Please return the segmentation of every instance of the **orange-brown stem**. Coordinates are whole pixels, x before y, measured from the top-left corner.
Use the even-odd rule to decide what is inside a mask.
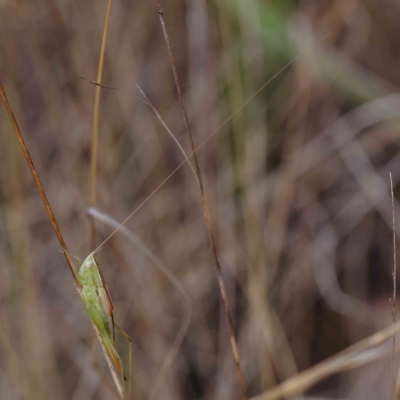
[[[70,257],[65,243],[56,220],[42,185],[23,137],[4,89],[0,82],[0,95],[4,103],[10,119],[24,154],[32,174],[49,217],[55,232],[72,275],[77,289],[79,292],[81,286],[76,276],[76,272]]]
[[[208,205],[205,194],[201,172],[197,156],[192,132],[184,103],[174,58],[164,19],[164,13],[159,0],[156,0],[158,8],[159,19],[161,24],[168,53],[178,95],[186,129],[189,137],[193,154],[194,163],[200,191],[203,209],[210,241],[210,244],[214,260],[220,292],[228,327],[231,344],[242,395],[243,400],[247,399],[246,389],[242,372],[237,344],[234,332],[233,324],[225,287],[222,277],[221,268],[216,245],[210,215]]]

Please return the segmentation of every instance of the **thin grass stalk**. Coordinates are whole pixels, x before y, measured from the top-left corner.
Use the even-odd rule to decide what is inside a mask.
[[[390,378],[389,383],[388,398],[390,398],[392,388],[393,370],[395,348],[395,344],[396,340],[395,335],[396,313],[396,291],[397,269],[396,239],[396,230],[395,209],[395,205],[393,185],[392,174],[390,171],[389,175],[390,179],[390,185],[392,205],[392,221],[393,243],[393,268],[392,272],[393,286],[393,293],[391,301],[391,306],[393,326],[393,334],[392,353],[390,367]],[[397,399],[399,395],[400,387],[400,369],[397,376],[393,399]]]
[[[61,233],[57,222],[42,185],[23,137],[13,112],[2,84],[0,82],[0,95],[5,105],[8,114],[22,149],[25,157],[34,179],[47,212],[52,225],[62,249],[64,255],[71,273],[73,277],[75,285],[78,291],[80,291],[81,286],[76,276],[76,270],[70,258],[65,242]]]
[[[171,46],[164,19],[164,13],[159,0],[156,0],[157,4],[159,17],[163,32],[177,91],[184,120],[186,128],[190,141],[201,197],[203,209],[210,241],[211,248],[214,260],[220,292],[228,327],[231,344],[242,395],[243,400],[247,399],[246,389],[242,371],[238,349],[234,331],[233,324],[225,287],[221,272],[221,268],[214,236],[208,205],[205,194],[201,172],[197,156],[193,137],[184,103],[175,62]]]
[[[101,85],[96,86],[94,110],[93,113],[93,121],[91,141],[90,169],[89,186],[89,204],[92,208],[96,206],[97,171],[98,149],[99,115],[101,95]],[[100,53],[97,76],[97,81],[101,84],[103,73],[104,63],[106,44],[108,33],[109,20],[112,6],[112,0],[109,0],[106,15],[103,31]],[[114,381],[121,398],[124,397],[122,384],[114,368],[111,360],[106,350],[95,325],[92,323],[94,329],[101,345],[102,350],[105,356]],[[95,220],[89,216],[90,230],[90,246],[92,250],[96,245],[95,224]]]
[[[90,176],[89,189],[89,203],[90,207],[96,207],[96,202],[97,164],[98,156],[98,142],[99,120],[99,114],[101,94],[101,84],[102,80],[104,63],[106,44],[108,33],[109,20],[113,0],[109,0],[103,32],[97,76],[97,81],[100,85],[96,85],[95,101],[93,115],[93,124],[91,142]],[[94,219],[90,218],[91,230],[91,249],[95,248],[95,224]]]

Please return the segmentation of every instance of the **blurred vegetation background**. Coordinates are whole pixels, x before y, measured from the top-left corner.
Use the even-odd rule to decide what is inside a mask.
[[[392,217],[389,177],[391,171],[395,188],[400,179],[400,70],[400,6],[396,1],[358,0],[315,1],[263,0],[165,0],[162,4],[196,142],[200,144],[233,115],[198,152],[214,227],[249,396],[255,396],[391,324],[392,270]],[[187,163],[172,176],[126,225],[137,242],[120,232],[108,242],[98,256],[115,305],[115,318],[133,340],[133,399],[148,399],[163,364],[191,308],[191,320],[174,362],[169,365],[157,399],[240,399],[240,393],[196,181]],[[107,399],[115,397],[112,381],[45,211],[2,104],[0,114],[0,399]],[[87,214],[91,131],[95,86],[77,76],[95,81],[107,0],[4,0],[0,2],[0,79],[6,90],[71,254],[83,260],[91,250]],[[97,208],[107,215],[122,222],[185,158],[151,108],[140,100],[138,84],[189,155],[190,147],[182,119],[155,1],[114,0],[110,20],[103,83],[121,90],[102,89],[101,102]],[[389,388],[390,354],[356,370],[344,371],[313,386],[302,398],[361,399],[386,398]],[[98,219],[98,241],[106,238],[113,228]],[[117,349],[127,360],[127,345],[117,336]],[[164,266],[177,278],[180,290],[165,276]],[[264,83],[269,82],[249,103],[241,107]]]

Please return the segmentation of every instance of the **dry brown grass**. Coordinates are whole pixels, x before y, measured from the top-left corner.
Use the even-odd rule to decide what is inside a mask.
[[[163,4],[168,32],[196,145],[204,140],[289,62],[293,61],[200,148],[197,154],[214,229],[248,395],[262,400],[290,394],[337,399],[387,398],[391,347],[392,247],[392,214],[388,173],[392,171],[395,197],[400,179],[399,132],[400,103],[397,58],[400,12],[395,2],[360,1],[312,2],[217,0],[207,2],[174,0]],[[178,287],[123,233],[116,234],[98,255],[116,307],[116,318],[133,339],[133,399],[147,399],[172,349],[176,360],[168,363],[158,399],[240,399],[240,392],[202,211],[197,181],[185,164],[142,206],[126,226],[175,277]],[[112,394],[109,373],[95,343],[90,344],[90,326],[80,299],[76,294],[57,241],[4,109],[0,106],[0,391],[2,399],[109,399]],[[33,2],[5,0],[0,5],[0,80],[5,88],[70,252],[83,259],[91,246],[89,224],[86,216],[90,162],[90,138],[96,87],[76,76],[96,80],[107,2],[49,0]],[[121,91],[101,89],[97,181],[97,208],[121,222],[185,159],[151,108]],[[188,155],[190,151],[155,2],[113,1],[102,83],[141,96],[134,85],[138,84]],[[192,318],[180,347],[173,346],[187,319],[188,306],[192,308]],[[114,229],[97,222],[98,243]],[[127,348],[119,336],[117,349],[127,358]],[[392,362],[395,376],[399,367],[397,355]]]

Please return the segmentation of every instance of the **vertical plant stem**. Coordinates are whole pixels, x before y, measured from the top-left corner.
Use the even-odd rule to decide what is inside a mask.
[[[0,82],[0,95],[5,105],[8,114],[22,149],[25,157],[30,169],[49,217],[50,220],[59,242],[71,273],[73,277],[77,290],[80,291],[81,286],[76,276],[76,272],[68,252],[67,248],[55,217],[48,200],[36,170],[17,122],[3,87]]]
[[[190,141],[200,191],[203,209],[210,241],[211,248],[214,260],[220,292],[227,322],[231,344],[243,400],[247,400],[246,389],[242,372],[237,344],[234,332],[233,324],[228,302],[225,285],[222,278],[221,268],[216,245],[208,205],[205,195],[202,177],[196,152],[196,149],[186,110],[184,103],[178,76],[171,46],[164,19],[164,12],[160,4],[160,0],[156,0],[157,4],[159,17],[163,32],[177,91],[186,128]]]
[[[96,86],[95,101],[93,115],[93,124],[91,142],[90,174],[89,189],[89,203],[90,207],[95,207],[96,205],[97,162],[98,158],[98,143],[99,121],[99,114],[101,94],[101,85],[103,72],[106,44],[108,33],[109,20],[113,1],[109,0],[103,31],[101,47],[96,81],[100,84]],[[93,327],[95,331],[113,378],[115,384],[119,394],[122,399],[124,398],[124,394],[123,385],[115,369],[98,331],[95,325],[92,323]],[[90,224],[90,241],[91,249],[96,248],[95,225],[95,219],[89,216]]]
[[[100,102],[101,96],[101,86],[103,71],[106,44],[108,32],[109,20],[112,4],[112,0],[109,0],[103,32],[98,68],[97,79],[98,85],[96,86],[95,101],[93,116],[93,124],[91,142],[90,178],[89,187],[89,203],[90,207],[96,207],[96,180],[97,170],[98,148],[99,115]],[[91,248],[95,249],[95,223],[93,218],[90,218],[91,228]]]
[[[388,398],[390,398],[392,384],[393,374],[393,368],[395,348],[395,340],[396,308],[396,290],[397,268],[396,241],[396,232],[395,209],[394,196],[392,175],[390,171],[389,175],[390,179],[390,183],[392,206],[392,220],[393,242],[393,267],[392,271],[393,287],[393,292],[391,302],[391,306],[393,326],[393,336],[392,353],[390,367],[390,378],[389,383]],[[400,370],[397,378],[395,391],[394,396],[395,400],[398,398],[400,387]]]

